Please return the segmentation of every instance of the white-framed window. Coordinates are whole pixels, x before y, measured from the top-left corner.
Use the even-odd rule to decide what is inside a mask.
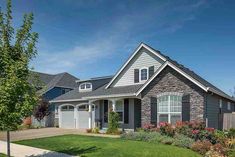
[[[83,83],[79,85],[79,89],[82,91],[87,91],[92,90],[92,84],[88,82],[84,82],[86,83]]]
[[[228,102],[227,105],[227,110],[231,110],[231,102]]]
[[[163,122],[167,122],[173,124],[174,124],[178,121],[182,121],[182,96],[176,95],[163,95],[159,97],[158,96],[157,102],[158,100],[157,111],[157,117],[158,123]]]
[[[61,111],[73,111],[74,110],[74,106],[68,105],[64,106],[62,106],[61,109]]]
[[[123,123],[124,121],[124,101],[123,100],[120,100],[116,101],[116,113],[118,113],[119,117],[119,123]]]
[[[145,67],[140,69],[139,78],[140,81],[146,81],[148,79],[149,75],[148,72],[149,74],[148,69],[149,68]]]
[[[219,108],[222,108],[222,99],[220,99],[219,102]]]

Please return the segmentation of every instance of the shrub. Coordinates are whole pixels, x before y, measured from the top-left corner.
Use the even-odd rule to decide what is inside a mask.
[[[154,125],[150,123],[145,123],[143,126],[143,130],[147,131],[151,131],[151,129],[155,128],[155,125]]]
[[[177,121],[175,127],[175,132],[179,134],[184,134],[182,135],[189,136],[191,133],[191,128],[189,128],[188,123],[188,122]]]
[[[204,121],[192,121],[188,123],[188,125],[191,129],[192,127],[192,130],[204,130],[206,127],[206,125]]]
[[[96,127],[92,129],[92,133],[99,133],[99,129],[100,128]]]
[[[235,138],[235,128],[231,128],[228,132],[228,137],[231,138]]]
[[[228,155],[228,150],[225,148],[220,144],[216,144],[212,146],[211,146],[210,150],[205,154],[205,157],[224,157]]]
[[[207,152],[211,149],[209,148],[213,145],[208,141],[198,141],[194,143],[193,142],[191,149],[203,155],[207,154],[205,153]]]
[[[109,114],[108,129],[106,133],[109,134],[119,134],[120,132],[118,130],[119,125],[118,120],[119,122],[119,117],[118,113],[111,111]]]
[[[151,142],[153,143],[160,142],[162,138],[162,135],[160,133],[156,132],[128,132],[130,133],[125,133],[121,135],[121,138],[124,139],[132,140],[141,141]]]
[[[225,146],[230,149],[235,149],[235,138],[229,138],[231,139],[226,139],[225,142]]]
[[[92,131],[92,129],[86,129],[87,134],[88,133],[91,133]]]
[[[216,139],[216,143],[220,143],[224,145],[226,141],[227,137],[227,134],[226,136],[225,132],[219,130],[215,130],[214,135],[214,136]]]
[[[161,143],[169,145],[173,144],[174,140],[174,138],[167,136],[163,136],[162,140],[161,138]]]
[[[175,135],[175,130],[172,126],[171,124],[164,122],[163,122],[159,124],[160,126],[160,132],[162,135],[166,135],[172,137]]]
[[[194,142],[194,140],[193,139],[186,136],[184,135],[179,134],[175,135],[175,136],[174,140],[173,145],[185,148],[191,148],[191,147]]]

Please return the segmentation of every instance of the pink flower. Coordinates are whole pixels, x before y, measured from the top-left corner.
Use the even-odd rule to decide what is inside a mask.
[[[192,130],[192,134],[194,134],[194,135],[199,133],[199,130]]]

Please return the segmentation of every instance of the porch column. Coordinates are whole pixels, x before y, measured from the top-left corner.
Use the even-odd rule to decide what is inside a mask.
[[[89,112],[88,110],[89,114],[89,129],[93,128],[92,127],[92,103],[93,102],[89,101]]]
[[[112,103],[113,112],[116,112],[116,100],[112,100],[111,99]]]

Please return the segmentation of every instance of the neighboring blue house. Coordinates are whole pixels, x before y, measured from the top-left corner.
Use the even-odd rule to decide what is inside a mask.
[[[36,84],[38,90],[37,92],[42,96],[44,100],[49,101],[70,91],[76,88],[78,86],[77,85],[76,81],[79,80],[79,79],[72,75],[66,72],[57,74],[49,74],[37,72],[32,72],[33,79],[30,79],[30,82]],[[43,122],[43,125],[49,127],[54,125],[55,105],[52,104],[49,106],[50,114]],[[38,123],[37,122],[33,117],[33,124],[35,125]]]

